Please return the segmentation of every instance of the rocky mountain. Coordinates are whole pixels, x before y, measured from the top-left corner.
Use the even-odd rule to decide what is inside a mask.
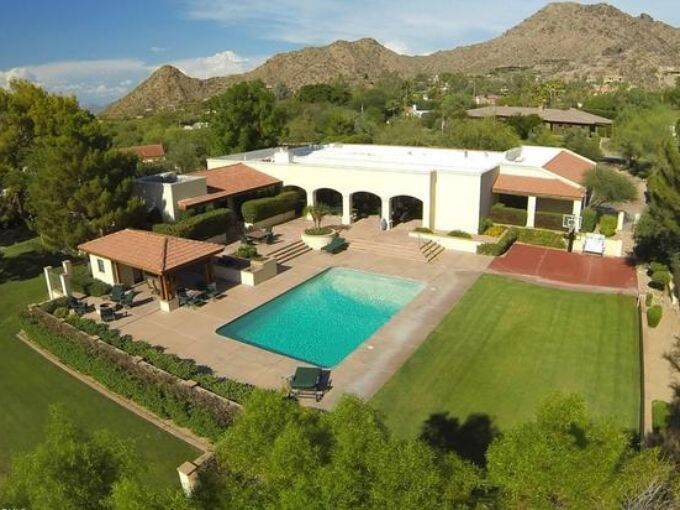
[[[205,99],[222,91],[237,81],[260,79],[270,86],[280,81],[293,90],[307,84],[333,81],[340,77],[350,82],[370,85],[386,73],[394,72],[404,76],[412,76],[418,73],[460,72],[478,74],[510,69],[531,69],[543,75],[570,79],[581,78],[607,82],[624,81],[651,87],[672,82],[680,73],[680,29],[655,20],[646,15],[634,17],[607,4],[585,5],[567,2],[550,4],[500,36],[489,41],[422,56],[399,55],[367,37],[353,42],[337,41],[327,46],[306,48],[273,56],[260,66],[246,73],[202,80],[189,77],[174,67],[164,65],[126,96],[109,106],[103,114],[110,117],[127,117]]]

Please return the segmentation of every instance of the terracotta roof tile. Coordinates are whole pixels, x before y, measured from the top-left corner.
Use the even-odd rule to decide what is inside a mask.
[[[549,179],[502,174],[498,174],[493,186],[493,192],[500,193],[528,196],[529,195],[554,198],[569,199],[582,199],[585,192],[585,188],[572,186],[558,179]]]
[[[125,229],[79,245],[79,249],[84,252],[112,260],[132,267],[142,269],[151,273],[160,274],[209,256],[217,254],[223,250],[223,246],[217,244],[163,235],[147,231]]]
[[[178,204],[183,208],[213,201],[217,199],[223,198],[245,192],[281,183],[281,181],[264,173],[244,164],[239,163],[237,164],[191,173],[190,176],[201,176],[206,178],[208,188],[213,192],[207,194],[180,200]]]
[[[128,152],[132,152],[142,159],[151,159],[160,158],[164,157],[165,153],[164,148],[162,144],[152,144],[148,145],[144,145],[125,147],[120,149],[121,151]]]
[[[542,167],[562,177],[579,184],[583,183],[586,172],[595,167],[595,164],[563,150],[556,156]]]

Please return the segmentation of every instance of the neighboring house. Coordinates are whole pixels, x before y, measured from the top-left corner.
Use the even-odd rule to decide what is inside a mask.
[[[546,125],[553,131],[560,131],[572,127],[580,127],[588,130],[591,135],[597,133],[608,136],[613,122],[609,119],[580,110],[572,108],[566,109],[560,109],[533,107],[505,106],[494,106],[496,105],[467,110],[467,115],[471,118],[499,118],[506,119],[518,115],[522,116],[535,115],[541,118]]]
[[[213,282],[212,257],[222,252],[225,246],[211,243],[163,235],[147,231],[125,229],[79,245],[78,249],[89,255],[90,267],[93,277],[110,285],[120,284],[130,286],[146,280],[157,291],[162,311],[170,311],[178,307],[176,288],[184,278],[195,278],[195,274],[202,274],[205,283]]]
[[[188,174],[177,175],[170,172],[138,178],[135,183],[135,188],[137,195],[143,198],[150,209],[156,208],[161,214],[164,221],[175,221],[184,210],[194,207],[211,204],[224,205],[238,213],[237,205],[242,197],[274,186],[278,187],[282,184],[280,180],[258,171],[248,166],[238,164],[223,168],[215,168],[209,171],[200,171]]]
[[[476,233],[481,218],[488,216],[492,204],[509,196],[516,197],[527,209],[527,226],[533,226],[535,213],[541,210],[580,215],[586,201],[586,190],[581,184],[586,171],[594,167],[596,163],[562,148],[524,146],[505,152],[477,151],[412,147],[342,144],[330,144],[293,148],[274,148],[208,159],[208,170],[200,173],[207,176],[214,172],[228,183],[234,170],[234,178],[247,168],[281,181],[285,186],[296,186],[306,193],[307,203],[311,205],[319,201],[319,193],[326,197],[333,192],[342,209],[342,223],[349,224],[352,220],[352,211],[358,196],[368,193],[380,200],[381,217],[389,224],[403,203],[417,204],[423,227],[444,231],[457,230]]]
[[[147,163],[151,163],[161,161],[165,158],[165,150],[163,144],[152,144],[148,145],[143,145],[120,148],[121,151],[126,152],[131,152],[137,155],[142,162]]]
[[[501,99],[501,96],[493,94],[486,94],[484,95],[475,95],[474,100],[475,104],[479,106],[488,105],[496,105],[497,101]]]
[[[432,110],[419,110],[417,105],[415,104],[414,104],[406,108],[406,115],[418,118],[420,118],[424,115],[428,114],[432,112]]]

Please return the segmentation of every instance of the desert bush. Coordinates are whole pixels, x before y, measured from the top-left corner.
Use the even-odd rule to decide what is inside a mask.
[[[617,222],[617,217],[613,215],[603,215],[600,220],[600,233],[608,237],[614,236],[616,232]]]
[[[660,323],[663,313],[663,308],[659,305],[654,305],[647,309],[647,322],[650,327],[654,328]]]
[[[258,251],[255,246],[247,244],[241,244],[235,252],[236,256],[247,259],[252,259],[260,257]]]
[[[590,233],[594,231],[596,227],[598,218],[598,214],[596,210],[591,208],[585,208],[582,212],[582,224],[581,231]]]
[[[667,271],[657,271],[652,274],[650,284],[652,287],[660,290],[664,290],[669,284],[671,280],[671,274]]]
[[[459,230],[455,230],[448,232],[447,236],[453,237],[469,239],[472,239],[472,235],[467,232]]]

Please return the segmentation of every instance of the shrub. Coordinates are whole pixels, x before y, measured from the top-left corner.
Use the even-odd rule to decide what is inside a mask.
[[[608,237],[614,236],[616,232],[617,222],[617,217],[613,215],[603,215],[600,221],[600,233]]]
[[[66,297],[62,297],[53,300],[42,303],[40,307],[45,313],[53,314],[57,308],[63,308],[68,306],[69,299]]]
[[[498,223],[516,225],[522,226],[526,225],[527,218],[527,214],[526,210],[504,206],[503,204],[497,203],[491,209],[490,217],[494,222]]]
[[[545,228],[555,230],[563,230],[563,215],[559,213],[549,212],[536,212],[535,215],[534,226],[540,228]]]
[[[582,212],[582,225],[581,230],[589,233],[594,232],[597,222],[598,218],[598,214],[596,210],[591,208],[585,208]]]
[[[658,325],[662,318],[663,310],[660,305],[655,305],[647,309],[647,322],[650,327],[654,328]]]
[[[673,273],[673,278],[675,287],[675,291],[676,295],[680,298],[680,253],[676,253],[671,256],[671,266]]]
[[[663,290],[669,285],[671,278],[670,273],[666,271],[656,271],[651,276],[650,286],[659,290]]]
[[[562,234],[553,231],[536,229],[518,229],[518,241],[528,244],[552,247],[563,249],[567,247]]]
[[[652,304],[653,300],[653,295],[651,292],[647,292],[646,294],[645,301],[645,305],[648,309]]]
[[[236,256],[247,259],[253,259],[259,257],[259,254],[256,247],[252,245],[246,244],[241,244],[236,251]]]
[[[53,315],[58,318],[62,319],[66,318],[69,314],[69,309],[66,307],[60,306],[54,310]]]
[[[296,210],[299,204],[300,196],[298,192],[294,191],[285,191],[276,196],[250,200],[243,203],[241,207],[241,212],[245,222],[251,223],[255,223],[286,212]]]
[[[330,228],[328,227],[320,227],[318,228],[309,228],[304,231],[305,234],[314,236],[315,235],[328,235],[332,233],[334,231]]]
[[[669,267],[665,264],[658,262],[651,262],[649,265],[649,270],[648,272],[650,275],[654,273],[663,272],[669,272]]]
[[[414,232],[423,233],[433,233],[432,229],[424,227],[417,227],[413,229]]]
[[[668,426],[671,413],[670,405],[666,402],[661,400],[653,400],[652,405],[652,421],[653,429],[656,431],[666,428]]]
[[[455,230],[448,232],[447,236],[453,237],[469,239],[472,239],[472,235],[467,232],[459,230]]]
[[[93,279],[91,283],[86,287],[86,294],[90,296],[96,297],[100,297],[109,294],[111,291],[112,287],[108,284],[99,280]]]
[[[484,243],[478,246],[477,251],[478,254],[497,256],[501,255],[507,251],[518,239],[518,229],[512,228],[507,231],[505,235],[499,239],[496,243]]]
[[[498,237],[502,235],[507,229],[507,227],[502,225],[492,225],[483,232],[484,235],[486,235],[494,237]]]
[[[229,228],[232,214],[230,210],[225,208],[220,208],[207,211],[203,213],[186,216],[182,219],[173,223],[162,223],[153,226],[153,231],[157,233],[190,239],[200,240],[204,240],[227,232]]]
[[[484,217],[480,220],[478,232],[479,234],[483,234],[493,227],[494,225],[493,221],[489,218],[488,217]]]

